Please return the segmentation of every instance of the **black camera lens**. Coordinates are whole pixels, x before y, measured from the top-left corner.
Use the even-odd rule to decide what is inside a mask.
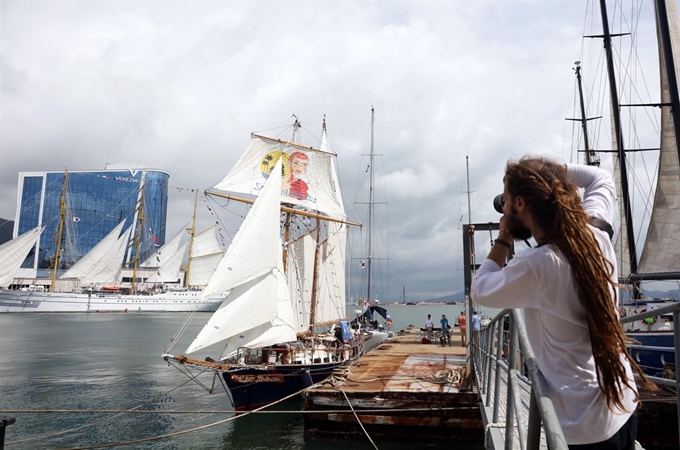
[[[494,198],[493,202],[493,206],[496,211],[501,214],[503,214],[503,207],[505,202],[504,199],[503,194],[499,194]]]

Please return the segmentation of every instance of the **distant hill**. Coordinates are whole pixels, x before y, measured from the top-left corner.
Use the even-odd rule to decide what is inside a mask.
[[[440,297],[421,300],[411,300],[415,302],[437,303],[456,302],[460,303],[464,302],[464,293],[462,291],[451,295]],[[645,289],[645,294],[647,297],[658,298],[667,298],[673,295],[678,299],[680,299],[680,289],[671,290],[667,291],[660,291],[649,289]],[[623,298],[624,300],[628,300],[630,296],[624,295]]]
[[[14,221],[9,220],[0,218],[0,245],[12,239],[13,230],[14,226]]]
[[[418,300],[421,301],[430,303],[463,302],[465,297],[463,292],[459,292],[454,294],[441,297],[427,299],[423,300]]]

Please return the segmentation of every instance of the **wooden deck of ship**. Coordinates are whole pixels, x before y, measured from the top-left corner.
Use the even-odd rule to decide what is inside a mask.
[[[451,346],[442,347],[437,337],[429,344],[422,344],[422,331],[418,328],[410,328],[374,349],[360,359],[360,363],[331,378],[328,383],[308,391],[305,402],[305,410],[318,412],[305,414],[305,431],[315,433],[346,434],[363,434],[362,425],[370,436],[398,439],[438,438],[483,441],[483,425],[477,393],[473,386],[466,386],[466,353],[460,342],[459,329],[454,329],[451,338]]]

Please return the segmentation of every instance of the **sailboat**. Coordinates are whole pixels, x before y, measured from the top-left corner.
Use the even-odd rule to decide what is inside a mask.
[[[325,119],[319,148],[298,144],[300,125],[296,118],[293,128],[293,137],[290,141],[253,134],[248,148],[229,173],[205,193],[253,204],[203,292],[206,296],[219,292],[228,292],[227,297],[181,356],[169,353],[177,338],[173,339],[163,355],[164,359],[184,370],[194,380],[194,374],[211,370],[225,381],[234,408],[238,411],[249,410],[283,399],[327,378],[335,368],[349,364],[361,355],[362,339],[352,334],[345,312],[345,250],[348,225],[358,225],[348,221],[342,201],[333,154],[328,146]],[[195,355],[209,350],[220,352],[216,358],[210,356],[201,361]]]
[[[358,324],[364,336],[366,343],[366,352],[376,347],[383,343],[392,336],[391,323],[388,319],[387,310],[383,307],[379,306],[380,302],[376,294],[375,279],[376,263],[387,260],[386,256],[376,256],[376,223],[375,208],[377,203],[375,199],[375,148],[374,141],[375,109],[371,107],[371,126],[370,151],[368,155],[368,167],[364,173],[368,173],[368,196],[365,233],[366,254],[362,257],[360,265],[361,293],[358,298],[363,297],[364,311],[352,323]],[[378,320],[379,316],[383,318],[383,324]]]
[[[641,281],[671,281],[680,282],[680,242],[677,237],[680,233],[680,102],[678,95],[678,82],[677,69],[680,56],[680,18],[676,1],[656,0],[655,13],[659,54],[660,84],[660,102],[652,104],[620,104],[613,58],[612,37],[624,35],[610,33],[605,0],[600,0],[603,35],[588,37],[604,37],[609,85],[615,174],[621,217],[620,229],[615,243],[621,284],[629,287],[630,299],[622,305],[623,314],[632,315],[671,304],[677,304],[677,298],[657,299],[645,298]],[[656,187],[644,246],[638,260],[635,221],[639,221],[638,214],[633,214],[634,194],[631,180],[636,176],[631,163],[633,149],[626,149],[623,137],[621,114],[621,107],[653,106],[661,108],[659,160],[656,175]],[[636,321],[625,325],[628,335],[638,341],[628,349],[638,363],[648,374],[661,377],[667,368],[674,368],[675,362],[672,315],[657,317],[648,321]],[[581,87],[580,62],[577,62],[576,72],[581,94],[581,121],[584,132],[586,163],[599,165],[600,159],[596,149],[590,149],[586,124],[590,119],[586,117]],[[626,73],[625,79],[630,80],[632,74]],[[637,94],[640,90],[630,90]]]
[[[209,297],[202,296],[200,290],[184,289],[167,290],[161,289],[139,292],[134,292],[134,282],[137,278],[137,263],[133,269],[133,292],[120,288],[123,264],[130,250],[130,244],[133,226],[126,226],[124,219],[86,254],[59,276],[57,268],[61,257],[61,245],[57,246],[49,289],[45,288],[46,279],[34,279],[30,285],[21,289],[7,289],[14,281],[14,275],[37,240],[44,228],[35,229],[8,242],[7,254],[0,269],[0,313],[55,312],[69,313],[92,312],[214,312],[224,299],[224,293],[216,293]],[[178,248],[161,261],[158,254],[158,264],[152,275],[144,281],[152,284],[169,280],[174,281],[178,279],[179,268],[184,254],[182,248]],[[68,180],[66,175],[62,188],[60,222],[57,226],[57,242],[62,243],[61,234],[64,228],[66,202],[64,197]],[[135,255],[139,253],[139,231],[136,235]],[[169,248],[180,244],[177,238],[168,243]],[[137,230],[142,229],[142,215],[140,211]]]

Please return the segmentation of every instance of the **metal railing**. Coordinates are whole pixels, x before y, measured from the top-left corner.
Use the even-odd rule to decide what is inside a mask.
[[[487,424],[485,432],[486,449],[513,449],[517,439],[521,450],[535,450],[548,447],[553,450],[566,450],[568,447],[554,409],[552,401],[547,394],[546,382],[537,364],[532,350],[529,344],[522,311],[517,309],[506,309],[500,313],[483,329],[477,332],[471,342],[473,363],[482,405],[482,410]],[[501,408],[501,401],[505,401],[505,409]]]
[[[676,391],[677,416],[679,440],[680,441],[680,372],[678,369],[678,361],[680,361],[680,326],[675,326],[680,324],[680,303],[664,306],[635,315],[626,317],[621,319],[621,324],[631,323],[635,321],[651,318],[665,314],[672,313],[673,319],[673,347],[646,346],[636,343],[628,345],[629,350],[644,350],[662,352],[673,352],[675,360],[675,380],[671,379],[652,376],[647,376],[648,380],[663,386],[673,387]]]
[[[523,313],[520,309],[506,309],[500,313],[483,329],[473,336],[471,344],[473,365],[486,424],[485,437],[489,449],[513,449],[517,439],[521,450],[534,450],[547,447],[554,450],[568,449],[551,400],[548,396],[545,380],[537,364],[527,336]],[[624,324],[672,312],[674,325],[680,323],[680,302],[621,319]],[[628,348],[655,351],[674,352],[676,364],[680,359],[680,330],[674,326],[674,347],[653,347],[633,343]],[[675,380],[651,376],[646,377],[654,383],[675,388],[677,393],[678,423],[680,429],[680,372],[676,365]],[[501,407],[504,400],[505,408]]]

